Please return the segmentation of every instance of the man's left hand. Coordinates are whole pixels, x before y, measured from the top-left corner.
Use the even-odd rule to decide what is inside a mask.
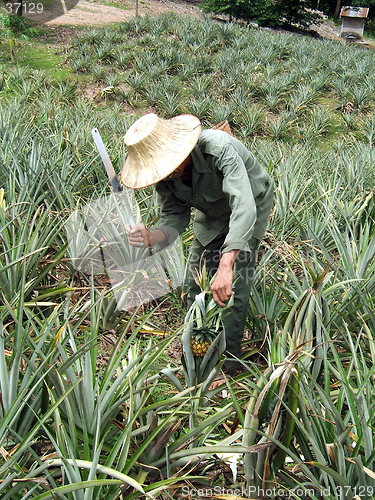
[[[231,250],[222,254],[215,279],[211,287],[213,298],[216,303],[222,307],[225,307],[225,302],[229,300],[234,293],[232,289],[231,289],[233,277],[233,268],[234,264],[240,250]]]
[[[211,289],[214,301],[221,307],[225,307],[226,303],[234,293],[231,287],[232,285],[233,271],[231,268],[227,267],[228,268],[218,269],[215,279],[212,285],[211,284]]]

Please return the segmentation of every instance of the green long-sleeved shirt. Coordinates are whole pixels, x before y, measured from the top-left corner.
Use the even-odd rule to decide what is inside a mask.
[[[197,144],[191,153],[193,166],[192,173],[192,187],[185,185],[180,179],[160,181],[156,186],[161,208],[161,222],[158,227],[170,238],[176,229],[180,235],[189,224],[192,206],[196,208],[193,229],[194,235],[202,245],[207,245],[224,231],[226,236],[222,251],[238,250],[249,251],[248,243],[252,236],[258,239],[262,239],[267,225],[268,219],[273,203],[273,181],[267,172],[241,142],[225,132],[214,130],[203,130]]]

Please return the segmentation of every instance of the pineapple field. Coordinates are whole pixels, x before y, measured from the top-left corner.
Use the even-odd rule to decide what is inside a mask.
[[[375,75],[374,52],[365,47],[194,16],[166,13],[155,17],[141,16],[102,28],[72,29],[56,44],[58,29],[23,27],[28,33],[11,26],[0,33],[0,496],[1,500],[125,500],[153,498],[239,499],[243,498],[369,500],[375,497],[375,237]],[[221,310],[213,303],[204,271],[200,277],[202,290],[193,310],[185,311],[179,287],[141,306],[123,309],[105,272],[76,267],[67,228],[73,216],[111,194],[110,185],[90,132],[95,126],[100,130],[116,172],[120,172],[127,153],[123,139],[128,128],[145,112],[154,112],[167,119],[181,113],[195,114],[207,129],[227,120],[234,136],[243,142],[275,180],[275,203],[259,253],[243,345],[243,373],[212,389],[212,382],[224,366]],[[157,199],[153,187],[135,191],[134,213],[151,228],[159,222]],[[188,272],[187,256],[193,233],[190,226],[181,237],[182,258],[175,270],[180,277]],[[123,237],[121,214],[110,208],[117,222],[100,227]],[[85,238],[83,233],[76,234],[76,246]]]

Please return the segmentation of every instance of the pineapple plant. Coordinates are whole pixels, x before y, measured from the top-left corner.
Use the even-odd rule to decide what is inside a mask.
[[[190,309],[187,316],[186,321],[191,332],[191,336],[189,344],[193,355],[199,358],[204,358],[213,343],[217,343],[215,340],[223,329],[221,317],[223,312],[222,308],[215,303],[212,297],[212,293],[207,290],[203,290],[200,294],[196,296],[195,300]]]
[[[200,396],[198,406],[205,406],[206,400],[204,396],[209,389],[211,384],[220,371],[225,361],[224,353],[226,346],[224,325],[222,319],[223,312],[233,304],[233,295],[224,308],[220,307],[213,299],[210,286],[214,277],[210,280],[204,265],[196,275],[196,280],[201,290],[190,307],[185,318],[185,324],[181,340],[183,353],[182,360],[187,386],[193,388],[193,393],[198,392]]]

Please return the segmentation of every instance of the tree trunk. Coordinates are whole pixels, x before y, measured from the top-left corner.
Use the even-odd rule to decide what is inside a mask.
[[[334,22],[337,22],[340,12],[341,6],[341,0],[337,0],[336,5],[335,11],[334,14]]]
[[[17,3],[16,2],[20,4],[19,6],[18,4],[18,9],[16,11],[17,16],[22,16],[23,14],[23,0],[12,0],[12,3],[14,6],[15,9],[16,7],[17,6],[13,4]]]

